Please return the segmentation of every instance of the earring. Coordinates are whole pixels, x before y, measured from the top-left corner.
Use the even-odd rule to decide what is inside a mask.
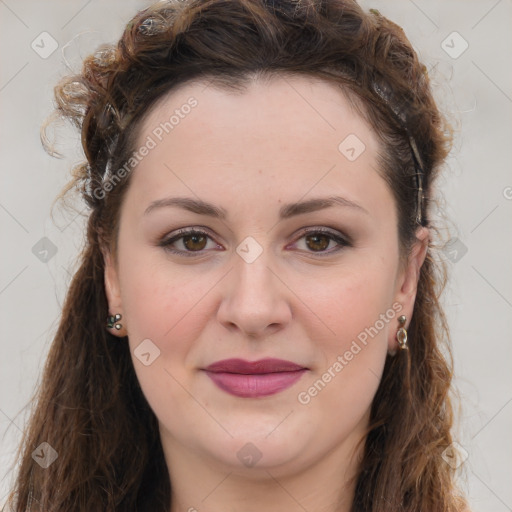
[[[398,341],[401,350],[408,350],[407,339],[407,332],[404,326],[406,322],[406,317],[402,314],[398,319],[400,326],[396,334],[396,338]]]
[[[116,314],[114,315],[109,315],[107,318],[107,328],[116,328],[114,329],[119,330],[123,327],[121,323],[115,323],[122,318],[122,314]]]

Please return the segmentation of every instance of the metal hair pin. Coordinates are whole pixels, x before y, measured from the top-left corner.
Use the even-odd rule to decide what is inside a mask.
[[[401,110],[391,101],[392,93],[389,87],[381,86],[375,82],[372,84],[374,90],[383,101],[387,104],[404,129],[407,134],[414,164],[417,196],[416,199],[416,221],[418,225],[422,225],[423,186],[423,177],[424,173],[422,160],[416,143],[409,131],[407,124],[407,119],[405,113]]]
[[[415,172],[417,191],[417,199],[416,203],[417,207],[416,221],[420,226],[422,223],[422,215],[423,193],[423,174],[424,174],[422,162],[416,143],[413,137],[409,135],[409,142],[411,147],[414,160],[415,168]]]

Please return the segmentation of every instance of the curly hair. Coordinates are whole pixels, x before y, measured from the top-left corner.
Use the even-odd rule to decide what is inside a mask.
[[[407,256],[417,230],[417,167],[409,140],[413,140],[422,163],[421,223],[436,232],[430,217],[433,184],[450,149],[451,139],[447,125],[433,98],[427,73],[401,28],[373,9],[366,13],[354,0],[192,0],[159,2],[142,11],[129,22],[117,45],[105,45],[85,59],[81,73],[63,78],[55,88],[56,111],[79,128],[86,160],[73,169],[72,178],[58,198],[77,189],[88,207],[87,235],[77,271],[69,288],[32,413],[19,453],[19,470],[10,500],[15,511],[36,510],[51,512],[168,510],[172,483],[165,463],[156,419],[137,382],[128,346],[112,342],[115,338],[105,328],[108,306],[104,286],[104,248],[115,252],[121,203],[130,181],[131,172],[107,191],[105,177],[129,161],[143,118],[163,95],[192,80],[206,80],[229,91],[241,91],[254,76],[305,75],[334,83],[372,127],[380,143],[379,171],[395,197],[401,258]],[[374,399],[351,511],[356,512],[456,512],[466,505],[454,486],[454,471],[441,455],[450,444],[453,418],[450,390],[453,371],[447,323],[439,300],[446,281],[446,267],[432,257],[433,239],[421,269],[413,315],[408,331],[412,348],[386,360],[382,381]],[[58,463],[42,470],[31,458],[32,451],[45,440],[59,453]]]

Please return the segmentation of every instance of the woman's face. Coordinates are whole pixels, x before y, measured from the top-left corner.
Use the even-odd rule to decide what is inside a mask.
[[[279,78],[267,83],[255,82],[241,95],[192,82],[166,96],[143,122],[136,147],[138,159],[121,209],[117,266],[107,254],[106,283],[111,313],[121,312],[140,386],[158,419],[165,452],[170,457],[198,456],[217,468],[249,471],[274,469],[273,475],[300,470],[330,455],[351,456],[367,425],[371,403],[379,384],[387,352],[395,350],[399,314],[412,315],[417,273],[425,254],[414,250],[407,266],[400,267],[394,197],[377,171],[377,138],[335,86],[303,77]]]

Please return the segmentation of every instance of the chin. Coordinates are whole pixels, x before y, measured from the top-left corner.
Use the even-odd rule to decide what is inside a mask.
[[[245,475],[261,476],[261,471],[278,472],[288,473],[297,470],[297,461],[306,454],[308,445],[312,446],[311,442],[307,443],[307,439],[299,438],[284,429],[279,436],[274,430],[269,436],[266,429],[259,429],[253,422],[252,427],[239,432],[232,438],[219,440],[213,451],[211,436],[206,440],[209,444],[202,447],[210,453],[210,457],[225,467],[225,470],[240,472]]]

